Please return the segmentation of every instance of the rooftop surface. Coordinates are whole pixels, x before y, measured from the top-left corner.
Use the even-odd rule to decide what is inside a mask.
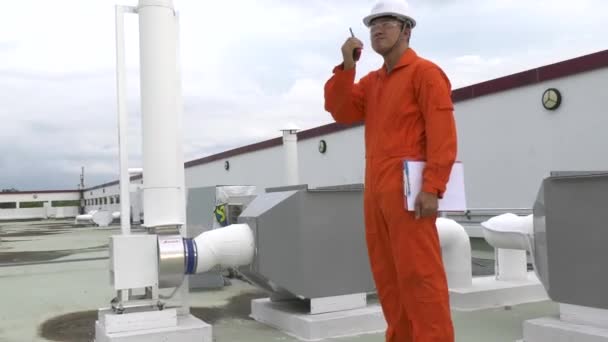
[[[109,281],[108,262],[108,242],[111,235],[120,234],[119,226],[115,226],[105,229],[74,225],[72,220],[51,220],[23,222],[0,222],[0,292],[2,296],[2,308],[0,312],[0,342],[42,341],[92,341],[97,309],[107,306],[115,295]],[[249,341],[298,341],[285,334],[250,318],[250,301],[255,298],[268,297],[265,293],[246,282],[236,279],[229,279],[231,284],[220,290],[192,291],[190,295],[191,313],[213,326],[214,341],[220,342]],[[528,319],[557,315],[558,307],[552,301],[471,312],[453,312],[457,342],[512,342],[522,338],[522,323]],[[481,275],[492,271],[494,254],[490,246],[475,238],[472,242],[474,275]],[[384,340],[383,334],[372,334],[326,341],[380,342]]]

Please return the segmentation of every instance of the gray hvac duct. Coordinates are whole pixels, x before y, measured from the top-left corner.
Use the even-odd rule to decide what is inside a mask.
[[[552,300],[562,303],[604,309],[608,309],[608,297],[605,292],[608,287],[608,275],[602,267],[608,259],[608,207],[606,198],[608,194],[608,172],[554,172],[542,182],[533,210],[534,233],[533,242],[533,253],[536,272]]]
[[[198,274],[206,272],[217,266],[236,267],[250,281],[269,292],[272,299],[286,299],[291,298],[310,299],[360,293],[369,293],[375,291],[367,254],[363,214],[363,185],[310,189],[306,185],[291,187],[268,189],[250,202],[238,218],[238,222],[223,228],[207,230],[193,238],[183,238],[178,235],[159,236],[158,244],[160,288],[179,286],[185,274]]]
[[[240,215],[239,222],[246,224],[253,230],[255,241],[255,253],[252,263],[239,269],[248,279],[272,294],[271,298],[292,298],[309,299],[359,293],[367,293],[375,291],[368,259],[365,238],[363,212],[363,190],[361,185],[310,189],[304,186],[269,189],[264,193],[257,196]]]

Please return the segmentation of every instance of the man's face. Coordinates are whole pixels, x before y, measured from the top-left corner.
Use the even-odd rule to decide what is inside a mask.
[[[390,50],[400,37],[403,23],[392,17],[380,17],[373,20],[370,25],[370,37],[374,51],[382,55],[390,51]]]

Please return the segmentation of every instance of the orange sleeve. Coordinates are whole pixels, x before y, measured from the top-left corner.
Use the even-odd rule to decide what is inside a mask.
[[[425,127],[427,156],[426,165],[423,175],[423,182],[422,191],[434,193],[442,197],[457,155],[457,135],[454,114],[454,108],[451,96],[451,84],[444,72],[438,66],[433,66],[422,71],[418,103],[425,121]]]
[[[334,68],[332,77],[326,83],[324,88],[325,108],[332,116],[337,123],[350,124],[363,121],[365,109],[364,106],[364,87],[365,77],[358,83],[354,83],[355,75],[355,68],[347,70],[343,70],[343,66],[339,65]]]

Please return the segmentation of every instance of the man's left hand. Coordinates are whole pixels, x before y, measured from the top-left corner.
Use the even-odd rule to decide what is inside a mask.
[[[436,194],[425,192],[420,192],[417,196],[415,202],[415,207],[416,219],[427,217],[431,217],[437,214],[438,206],[438,197]]]

